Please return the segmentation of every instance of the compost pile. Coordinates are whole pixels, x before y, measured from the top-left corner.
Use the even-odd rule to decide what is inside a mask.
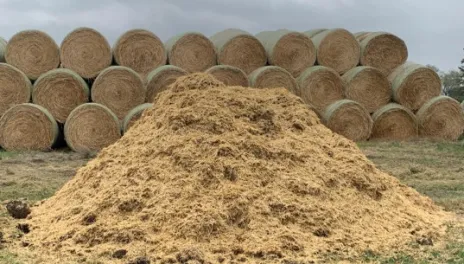
[[[355,255],[365,250],[390,252],[422,237],[439,239],[447,215],[429,200],[393,177],[378,170],[362,153],[353,142],[333,132],[322,124],[315,113],[301,99],[284,88],[260,89],[227,86],[203,72],[178,78],[169,89],[158,94],[152,107],[148,108],[121,139],[105,148],[52,197],[33,209],[29,223],[31,232],[23,237],[32,244],[29,248],[38,250],[48,257],[98,257],[104,263],[126,263],[144,255],[154,263],[228,263],[232,261],[278,263],[304,263],[331,252]],[[122,259],[115,259],[113,253],[125,251]]]

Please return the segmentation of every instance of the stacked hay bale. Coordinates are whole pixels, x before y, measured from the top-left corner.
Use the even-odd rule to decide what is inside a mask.
[[[437,73],[427,67],[408,60],[408,47],[402,39],[392,33],[366,31],[354,33],[342,28],[322,28],[300,32],[288,29],[269,30],[255,34],[236,28],[226,29],[208,37],[198,32],[189,32],[175,35],[163,42],[155,33],[144,29],[134,29],[124,32],[112,46],[102,34],[93,28],[82,27],[69,32],[59,47],[50,36],[38,30],[22,30],[7,41],[0,38],[0,117],[18,104],[24,107],[9,113],[2,123],[7,134],[16,126],[9,124],[15,119],[13,113],[22,113],[20,119],[30,118],[31,126],[41,129],[35,122],[53,119],[51,127],[58,125],[58,132],[73,150],[81,152],[98,151],[116,140],[130,128],[156,97],[179,78],[194,72],[208,73],[227,86],[246,86],[257,88],[284,88],[300,97],[320,118],[327,127],[353,141],[374,140],[403,140],[420,137],[456,140],[464,131],[464,105],[441,94],[441,80]],[[56,141],[43,139],[35,147],[28,137],[18,149],[49,149]],[[20,141],[21,133],[17,133],[15,140],[2,140],[6,142]],[[2,148],[14,149],[15,144],[8,144]],[[48,132],[48,138],[54,138],[56,132]],[[34,121],[33,116],[43,116]]]

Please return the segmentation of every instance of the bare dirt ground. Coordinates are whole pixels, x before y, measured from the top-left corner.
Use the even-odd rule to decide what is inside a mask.
[[[464,216],[464,142],[449,143],[420,141],[416,142],[373,142],[359,143],[360,147],[370,160],[379,168],[398,178],[403,182],[430,197],[437,203],[446,209]],[[0,203],[4,204],[7,200],[16,199],[26,199],[33,202],[49,197],[75,174],[78,169],[86,164],[92,158],[65,150],[61,150],[47,153],[12,153],[0,151]],[[413,245],[410,252],[399,252],[394,256],[379,256],[367,251],[362,259],[339,262],[344,256],[327,255],[327,263],[336,263],[464,263],[464,228],[450,226],[448,240],[443,242],[439,247],[425,247]],[[15,229],[16,222],[6,213],[5,206],[0,205],[0,263],[17,264],[34,263],[25,256],[18,256],[7,251],[8,241],[22,234]]]

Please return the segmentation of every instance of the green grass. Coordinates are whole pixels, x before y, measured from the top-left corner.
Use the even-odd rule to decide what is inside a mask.
[[[4,151],[5,150],[0,150],[0,159],[11,157],[15,157],[13,156],[17,155],[17,153]]]
[[[24,263],[17,260],[17,255],[7,252],[9,251],[4,250],[0,250],[0,264],[22,264]]]

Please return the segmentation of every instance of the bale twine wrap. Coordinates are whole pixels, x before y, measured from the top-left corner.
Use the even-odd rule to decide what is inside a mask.
[[[239,68],[227,65],[217,65],[212,67],[205,71],[206,73],[210,74],[223,83],[228,86],[239,86],[246,87],[250,86],[248,77],[245,73],[244,71]]]
[[[103,105],[95,103],[87,103],[79,106],[73,110],[69,116],[67,121],[64,126],[64,134],[66,142],[73,151],[83,153],[92,153],[97,152],[117,141],[121,136],[121,128],[120,123],[117,117],[110,109]]]
[[[145,110],[152,107],[153,105],[153,103],[146,103],[139,105],[134,108],[130,111],[129,112],[124,119],[122,125],[122,129],[124,133],[126,133],[142,115],[144,111]]]
[[[317,111],[322,112],[326,109],[326,107],[336,101],[344,99],[344,93],[345,85],[339,74],[333,69],[323,66],[314,66],[305,70],[297,79],[299,90],[299,94],[305,103],[312,105]]]
[[[320,65],[332,68],[340,74],[343,74],[352,68],[356,67],[359,63],[361,50],[360,45],[352,33],[344,29],[333,29],[324,31],[312,37],[312,39],[317,49],[317,63]]]
[[[41,106],[30,103],[26,103],[22,104],[16,105],[6,111],[0,119],[0,146],[8,151],[46,151],[51,150],[54,145],[57,141],[59,134],[58,124],[49,112]]]
[[[368,33],[363,36],[358,38],[361,48],[360,64],[366,66],[371,66],[378,69],[388,76],[393,70],[407,61],[408,57],[408,49],[404,41],[398,37],[392,34],[384,32],[374,32],[372,33]]]
[[[68,69],[54,69],[39,77],[34,84],[32,90],[32,102],[42,106],[47,109],[57,122],[64,124],[71,111],[78,106],[89,101],[89,87],[82,77],[81,77],[76,73]]]
[[[55,41],[46,33],[38,30],[24,30],[15,34],[8,42],[5,53],[5,59],[7,63],[19,69],[28,76],[31,80],[35,80],[38,78],[44,73],[48,71],[59,67],[60,63],[60,57],[59,48]]]
[[[441,91],[441,80],[438,74],[430,68],[410,62],[408,62],[396,68],[388,77],[392,85],[393,95],[393,99],[400,104],[414,111],[419,109],[424,103],[435,97],[440,95]]]
[[[250,85],[251,87],[260,88],[285,88],[290,91],[296,95],[298,95],[299,90],[298,85],[295,79],[289,72],[282,68],[277,66],[265,66],[260,68],[259,68],[254,71],[249,75]]]
[[[179,67],[171,65],[166,65],[158,68],[149,73],[147,79],[146,94],[146,98],[145,103],[152,103],[157,94],[169,88],[170,85],[175,82],[178,77],[184,76],[188,74],[188,72]]]
[[[128,67],[122,66],[111,66],[102,71],[95,80],[92,86],[91,93],[92,101],[106,106],[121,120],[126,116],[128,112],[136,106],[145,102],[146,93],[146,89],[142,80],[138,73]]]
[[[269,64],[272,65],[281,67],[291,73],[296,78],[307,68],[314,65],[316,61],[316,49],[311,39],[307,36],[301,33],[289,30],[281,29],[282,30],[263,32],[259,33],[255,36],[258,38],[265,48]]]
[[[360,32],[354,33],[355,38],[359,41],[357,42],[360,42],[368,35],[372,33],[373,32],[369,32],[363,31],[364,32]]]
[[[403,140],[412,139],[418,137],[418,124],[416,116],[410,110],[405,107],[395,103],[389,103],[376,111],[372,116],[374,122],[371,137],[371,139]]]
[[[304,34],[310,38],[311,38],[320,33],[329,29],[324,28],[320,28],[318,29],[314,29],[307,31],[303,32],[303,34]]]
[[[381,107],[389,103],[392,97],[392,92],[391,85],[387,77],[382,72],[375,68],[367,66],[360,66],[352,69],[343,75],[342,78],[345,83],[345,94],[346,98],[357,102],[363,105],[367,109],[369,113],[373,113]]]
[[[341,135],[353,141],[363,141],[369,139],[373,125],[373,121],[367,110],[360,104],[354,101],[348,99],[344,99],[333,103],[327,107],[323,115],[323,120],[326,126],[336,133]]]
[[[61,67],[70,69],[74,71],[84,78],[90,79],[95,77],[103,70],[111,65],[112,61],[112,54],[110,45],[104,36],[95,29],[85,27],[81,27],[74,30],[65,37],[61,44],[60,54],[62,63],[61,62]]]
[[[256,37],[245,31],[238,29],[226,29],[211,36],[211,40],[215,46],[217,51],[217,62],[221,65],[228,65],[240,68],[248,75],[255,70],[267,64],[267,58],[265,49],[261,43]]]
[[[154,69],[167,63],[167,53],[164,44],[157,35],[147,30],[141,29],[134,29],[126,32],[119,37],[115,43],[112,51],[115,62],[119,65],[128,67],[140,74],[145,79],[147,74]]]
[[[203,72],[209,68],[217,64],[217,56],[215,47],[211,40],[202,34],[195,32],[189,32],[171,37],[165,44],[168,54],[168,58],[169,64],[179,67],[190,73],[197,72]]]
[[[450,97],[441,95],[433,98],[425,103],[419,110],[416,115],[419,123],[419,134],[423,137],[456,141],[464,132],[464,113],[458,101]]]
[[[4,39],[0,37],[0,63],[3,62],[5,62],[5,50],[6,52],[7,41]]]
[[[11,107],[18,104],[26,103],[30,102],[31,98],[32,88],[32,84],[29,78],[22,72],[18,69],[6,63],[0,63],[0,117]]]

